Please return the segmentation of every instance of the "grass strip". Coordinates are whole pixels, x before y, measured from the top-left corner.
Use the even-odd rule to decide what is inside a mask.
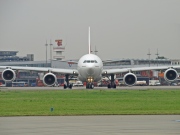
[[[154,114],[180,114],[180,89],[178,90],[36,90],[20,91],[16,90],[8,91],[0,91],[0,116],[42,116],[75,115],[118,115],[135,114],[139,115]]]

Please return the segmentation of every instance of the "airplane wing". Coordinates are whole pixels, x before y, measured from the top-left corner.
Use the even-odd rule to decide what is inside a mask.
[[[169,82],[174,82],[172,81],[178,80],[176,79],[180,76],[179,75],[176,69],[180,69],[180,66],[176,66],[168,65],[170,66],[165,66],[149,67],[142,67],[130,68],[114,69],[104,69],[102,72],[102,74],[103,76],[108,75],[112,75],[120,73],[126,73],[123,77],[124,84],[129,85],[127,86],[131,86],[134,85],[137,81],[137,76],[132,72],[135,71],[139,71],[156,70],[162,70],[166,71],[164,73],[164,79]],[[108,88],[110,87],[109,85]]]
[[[110,60],[102,60],[103,64],[112,62],[116,62],[120,60],[114,60],[108,59]]]
[[[105,60],[102,60],[102,63],[105,64],[115,62],[119,62],[119,59],[115,60],[117,59],[114,60],[109,59]],[[123,61],[123,60],[122,59],[122,61]]]
[[[61,62],[67,62],[69,65],[69,63],[72,64],[78,64],[78,60],[61,60]]]
[[[67,69],[53,68],[47,68],[33,67],[28,67],[14,66],[0,66],[0,69],[8,69],[8,68],[13,70],[17,70],[32,71],[36,71],[49,72],[47,71],[53,72],[65,74],[78,74],[78,73],[77,69]]]
[[[164,70],[170,68],[176,69],[180,69],[180,66],[174,66],[170,65],[168,66],[164,66],[150,67],[143,67],[129,68],[114,69],[103,69],[102,75],[103,74],[116,74],[126,72],[133,71],[131,72],[136,71],[140,71],[155,70]]]
[[[74,69],[65,69],[53,68],[49,68],[33,67],[29,67],[13,66],[0,66],[0,69],[4,69],[4,71],[2,73],[2,79],[7,82],[9,81],[11,82],[15,80],[16,79],[16,75],[15,70],[32,71],[48,72],[44,75],[43,80],[43,84],[45,84],[47,86],[54,86],[56,84],[57,80],[57,78],[55,74],[54,73],[54,72],[59,73],[61,73],[67,75],[66,77],[68,77],[68,75],[78,75],[78,71],[76,69],[72,70]]]

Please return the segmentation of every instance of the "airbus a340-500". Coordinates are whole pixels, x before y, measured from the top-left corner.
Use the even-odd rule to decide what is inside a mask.
[[[43,83],[47,86],[53,86],[57,82],[57,78],[55,74],[53,73],[60,73],[65,74],[66,80],[67,83],[64,86],[64,88],[72,88],[72,84],[69,83],[69,75],[77,75],[78,79],[83,82],[86,82],[86,88],[89,89],[93,89],[94,87],[94,82],[97,82],[101,80],[103,76],[111,76],[111,84],[108,85],[108,88],[116,88],[116,84],[114,82],[114,75],[120,73],[126,73],[123,78],[124,83],[129,86],[131,86],[135,84],[137,80],[137,79],[136,75],[132,72],[136,71],[155,70],[165,70],[164,75],[165,80],[171,82],[177,79],[178,78],[178,74],[176,70],[176,69],[180,68],[180,66],[170,66],[146,67],[132,68],[112,69],[103,69],[103,63],[101,59],[96,55],[90,53],[90,26],[89,29],[89,53],[85,55],[80,58],[77,64],[77,69],[67,69],[49,68],[29,67],[6,66],[0,66],[0,68],[5,70],[2,73],[2,79],[7,82],[10,81],[14,81],[16,77],[16,71],[19,70],[39,71],[44,72],[49,72],[44,75],[43,79]]]

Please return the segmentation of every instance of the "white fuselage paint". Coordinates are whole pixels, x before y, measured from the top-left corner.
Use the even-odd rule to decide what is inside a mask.
[[[88,78],[90,78],[97,82],[97,81],[101,80],[102,76],[101,73],[102,75],[103,65],[102,61],[97,55],[91,54],[87,54],[83,56],[79,59],[78,64],[78,65],[77,69],[79,73],[78,78],[80,80],[84,82],[85,80],[87,83]]]

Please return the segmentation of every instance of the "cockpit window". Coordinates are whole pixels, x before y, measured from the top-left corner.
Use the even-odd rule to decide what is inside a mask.
[[[82,63],[97,63],[97,61],[95,60],[86,60]]]

